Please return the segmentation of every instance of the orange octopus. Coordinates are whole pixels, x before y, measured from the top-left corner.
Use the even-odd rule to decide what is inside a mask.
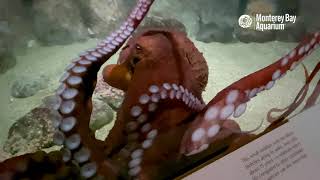
[[[106,143],[113,146],[111,152],[118,148],[119,154],[112,159],[118,160],[118,164],[123,164],[122,170],[127,169],[128,175],[142,179],[155,179],[150,177],[156,177],[159,175],[150,176],[156,171],[148,170],[158,168],[162,163],[172,159],[176,159],[179,155],[180,143],[187,126],[194,115],[204,107],[204,103],[201,95],[207,83],[208,75],[208,68],[205,60],[202,55],[184,33],[171,31],[159,30],[149,30],[133,37],[122,50],[117,65],[108,65],[103,72],[104,78],[107,83],[115,87],[125,91],[125,97],[122,105],[117,115],[117,119],[114,126],[106,140]]]
[[[202,93],[206,87],[208,76],[208,69],[205,59],[184,33],[171,30],[156,29],[146,31],[130,37],[147,13],[153,2],[152,0],[139,0],[137,4],[125,22],[121,25],[119,29],[103,40],[94,48],[80,54],[66,69],[65,73],[60,80],[61,84],[57,91],[57,103],[55,108],[61,116],[55,119],[57,130],[54,137],[54,142],[64,147],[59,151],[47,154],[41,151],[9,159],[0,164],[0,178],[5,180],[29,178],[30,179],[140,179],[144,180],[173,178],[209,158],[219,158],[286,122],[285,118],[300,104],[305,97],[308,90],[308,86],[320,68],[320,62],[311,74],[305,73],[307,81],[292,104],[285,109],[283,115],[277,118],[268,117],[272,123],[262,134],[255,135],[242,131],[236,122],[230,119],[239,117],[246,111],[247,103],[259,93],[272,88],[277,80],[283,77],[288,70],[293,70],[308,55],[319,46],[320,34],[316,33],[310,35],[288,54],[274,63],[235,82],[221,91],[207,105],[202,98]],[[97,74],[100,68],[125,42],[129,38],[128,43],[123,47],[117,65],[107,65],[103,71],[104,80],[110,85],[123,90],[125,94],[124,100],[118,112],[115,124],[105,141],[95,139],[94,134],[89,128],[90,115],[92,110],[91,97],[95,86]],[[320,93],[320,83],[318,83],[312,95],[307,101],[306,108],[312,106]],[[271,111],[280,111],[278,108]]]

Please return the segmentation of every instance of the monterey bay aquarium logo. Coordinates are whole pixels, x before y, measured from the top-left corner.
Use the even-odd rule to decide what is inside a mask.
[[[292,23],[292,24],[296,22],[296,16],[294,15],[284,14],[286,15],[273,15],[269,14],[269,15],[256,14],[256,16],[245,15],[241,15],[239,18],[238,22],[240,27],[245,28],[251,28],[259,31],[272,30],[284,30],[286,25],[290,23]]]

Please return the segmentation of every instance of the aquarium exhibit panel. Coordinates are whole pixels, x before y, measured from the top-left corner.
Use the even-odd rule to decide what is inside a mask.
[[[320,137],[318,129],[320,125],[319,117],[320,113],[320,105],[318,105],[309,109],[293,118],[287,123],[248,144],[228,155],[208,165],[186,177],[184,180],[203,180],[215,178],[215,179],[234,180],[232,179],[273,180],[303,179],[314,180],[319,179],[320,173],[320,158],[318,154],[320,153],[320,147],[318,143],[315,143]]]

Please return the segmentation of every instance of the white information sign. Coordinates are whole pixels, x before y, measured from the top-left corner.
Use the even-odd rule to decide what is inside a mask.
[[[215,179],[226,180],[302,180],[320,180],[320,104],[307,110],[293,118],[287,123],[246,145],[218,160],[206,166],[184,178],[184,180],[211,180]]]

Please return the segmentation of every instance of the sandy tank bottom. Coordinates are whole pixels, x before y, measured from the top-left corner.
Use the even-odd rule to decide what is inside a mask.
[[[58,80],[62,74],[66,65],[81,52],[96,45],[97,40],[91,40],[84,43],[78,43],[66,46],[38,47],[31,48],[23,55],[17,57],[17,65],[4,74],[0,75],[0,82],[1,86],[0,91],[0,146],[2,146],[7,137],[8,130],[13,123],[32,109],[40,105],[43,98],[51,94],[58,87]],[[256,71],[274,62],[287,53],[297,45],[296,43],[270,42],[261,44],[255,43],[244,44],[239,42],[230,44],[212,43],[207,44],[193,40],[198,48],[204,55],[207,61],[209,68],[209,81],[206,90],[203,95],[207,103],[210,100],[221,90],[244,76]],[[287,73],[285,77],[277,82],[271,90],[260,93],[248,103],[247,112],[237,120],[244,130],[254,129],[264,119],[263,126],[261,130],[267,126],[266,117],[268,111],[272,108],[276,107],[280,108],[285,107],[291,103],[304,83],[304,74],[301,64],[295,71]],[[50,78],[47,88],[30,97],[21,99],[13,98],[10,94],[10,88],[13,82],[25,75],[30,75],[34,77],[46,75]],[[320,50],[316,50],[313,54],[306,58],[304,62],[310,72],[316,64],[320,55]],[[110,62],[114,63],[118,55],[115,55]]]

